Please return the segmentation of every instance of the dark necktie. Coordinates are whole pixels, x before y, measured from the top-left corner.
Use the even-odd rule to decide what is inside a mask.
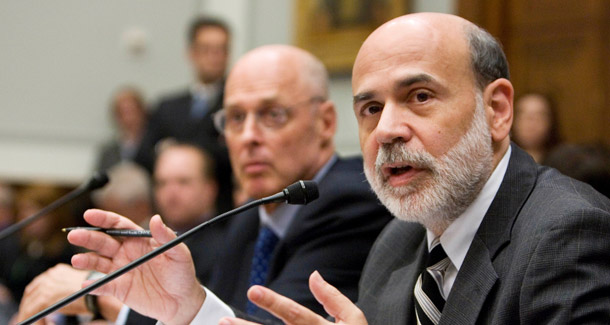
[[[252,261],[249,286],[265,284],[268,272],[269,266],[273,251],[279,240],[278,236],[267,226],[263,226],[260,230],[255,246]],[[248,300],[247,309],[247,313],[251,315],[255,313],[259,308]]]
[[[202,95],[193,95],[190,113],[190,116],[195,119],[201,119],[206,114],[208,107],[208,105],[206,97]]]
[[[415,298],[415,309],[418,324],[426,325],[433,324],[438,324],[440,319],[445,302],[440,289],[446,268],[451,264],[439,241],[428,255],[426,268],[419,277],[415,286],[414,292]]]

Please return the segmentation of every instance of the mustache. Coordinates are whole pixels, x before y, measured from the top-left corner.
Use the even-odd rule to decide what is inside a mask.
[[[407,164],[415,168],[428,169],[434,170],[436,165],[436,159],[431,154],[424,150],[416,150],[407,148],[406,144],[397,142],[381,145],[378,151],[375,163],[375,167],[376,171],[380,172],[383,165],[387,164],[400,163]]]

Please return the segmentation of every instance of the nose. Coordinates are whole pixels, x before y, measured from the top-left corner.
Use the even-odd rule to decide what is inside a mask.
[[[389,144],[397,141],[406,142],[410,140],[412,136],[412,131],[408,123],[408,110],[390,102],[386,102],[375,130],[376,141],[380,144]]]
[[[261,130],[257,122],[257,118],[255,114],[248,114],[244,122],[243,127],[239,136],[243,141],[248,142],[259,142],[261,134]]]

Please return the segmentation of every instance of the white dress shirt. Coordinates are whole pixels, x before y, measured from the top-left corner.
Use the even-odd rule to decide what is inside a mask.
[[[440,238],[441,245],[449,258],[452,261],[445,271],[442,286],[443,289],[441,293],[446,300],[448,297],[459,270],[464,260],[468,250],[481,223],[499,189],[507,169],[511,151],[510,145],[507,151],[497,166],[479,194],[466,210],[444,231]],[[427,233],[428,249],[430,250],[436,235],[428,230]]]

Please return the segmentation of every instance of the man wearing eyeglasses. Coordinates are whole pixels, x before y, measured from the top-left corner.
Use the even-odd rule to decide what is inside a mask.
[[[211,281],[210,290],[201,288],[194,275],[192,261],[187,249],[181,245],[152,260],[126,277],[119,278],[94,292],[114,295],[134,310],[169,324],[199,323],[214,324],[223,316],[244,313],[263,319],[274,318],[270,314],[247,302],[246,291],[252,284],[261,284],[285,295],[321,314],[325,313],[308,289],[308,276],[316,270],[354,301],[357,297],[357,284],[368,252],[378,234],[392,216],[377,200],[365,179],[360,158],[342,159],[336,155],[333,140],[336,127],[335,105],[328,99],[328,76],[323,64],[309,53],[291,46],[274,45],[254,49],[239,60],[228,77],[225,90],[224,108],[214,117],[216,125],[225,136],[234,173],[246,194],[255,199],[275,194],[298,179],[318,181],[320,198],[305,206],[274,204],[248,211],[234,217],[228,230],[225,249]],[[154,239],[135,242],[120,242],[108,236],[73,230],[68,236],[71,243],[98,251],[98,254],[75,255],[72,261],[75,267],[109,272],[132,259],[130,253],[147,251],[174,238],[173,232],[165,226],[159,217],[155,215],[149,224]],[[85,219],[93,225],[132,229],[137,227],[121,216],[100,210],[86,212]]]

